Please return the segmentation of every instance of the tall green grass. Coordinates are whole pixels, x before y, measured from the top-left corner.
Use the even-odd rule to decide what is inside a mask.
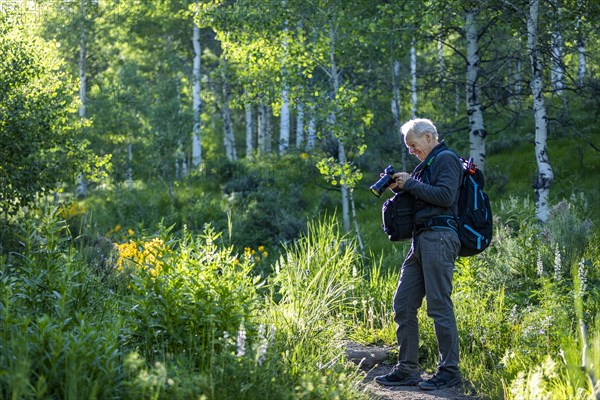
[[[275,272],[270,281],[272,292],[266,317],[269,323],[279,328],[277,335],[280,339],[277,343],[283,365],[292,375],[301,379],[296,389],[297,395],[310,398],[345,398],[360,397],[358,386],[361,377],[353,370],[344,370],[344,342],[346,338],[347,316],[354,300],[353,291],[360,281],[358,273],[361,262],[355,241],[342,235],[333,217],[325,217],[323,221],[309,223],[306,235],[286,248],[285,252],[276,263]]]

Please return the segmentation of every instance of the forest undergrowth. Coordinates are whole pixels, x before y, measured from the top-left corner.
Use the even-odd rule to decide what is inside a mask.
[[[361,384],[363,373],[344,357],[344,343],[349,340],[365,344],[395,344],[391,300],[399,276],[376,255],[361,256],[354,238],[342,234],[334,216],[313,218],[300,238],[283,245],[278,251],[234,245],[229,238],[236,232],[217,231],[208,224],[201,233],[159,225],[153,230],[120,232],[119,242],[80,228],[77,234],[64,208],[46,207],[32,211],[5,229],[0,264],[0,397],[8,399],[344,399],[369,398]],[[460,259],[456,267],[453,296],[460,335],[463,374],[480,397],[495,399],[549,398],[584,399],[598,397],[599,385],[594,381],[600,359],[600,283],[598,234],[586,218],[585,202],[579,198],[557,204],[548,223],[541,227],[530,220],[533,205],[524,200],[512,199],[497,206],[496,234],[493,246],[480,256]],[[423,308],[420,312],[422,365],[430,373],[435,367],[437,350],[432,324]]]

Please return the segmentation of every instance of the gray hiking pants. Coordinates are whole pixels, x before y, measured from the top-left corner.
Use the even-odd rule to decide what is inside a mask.
[[[459,357],[458,334],[451,296],[454,265],[460,249],[460,242],[456,233],[449,230],[428,230],[420,233],[413,239],[412,246],[401,268],[401,274],[393,303],[395,315],[394,319],[397,325],[396,334],[399,348],[398,363],[400,369],[410,373],[419,369],[419,333],[417,313],[425,296],[427,303],[427,314],[433,319],[439,354],[438,368],[444,368],[458,371]]]

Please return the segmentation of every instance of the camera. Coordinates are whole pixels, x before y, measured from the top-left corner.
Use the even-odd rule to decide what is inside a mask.
[[[390,185],[394,181],[392,177],[396,172],[392,166],[393,165],[389,165],[384,171],[384,175],[375,183],[370,187],[371,192],[376,196],[380,197],[383,193]]]

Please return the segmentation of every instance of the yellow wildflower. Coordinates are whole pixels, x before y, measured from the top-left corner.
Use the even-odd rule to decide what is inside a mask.
[[[121,271],[124,267],[127,260],[131,261],[135,267],[147,271],[151,276],[156,277],[162,268],[163,264],[161,258],[165,252],[164,242],[159,238],[155,238],[150,241],[142,243],[140,247],[132,240],[126,243],[120,244],[115,244],[119,253],[119,257],[117,261],[117,269]]]

